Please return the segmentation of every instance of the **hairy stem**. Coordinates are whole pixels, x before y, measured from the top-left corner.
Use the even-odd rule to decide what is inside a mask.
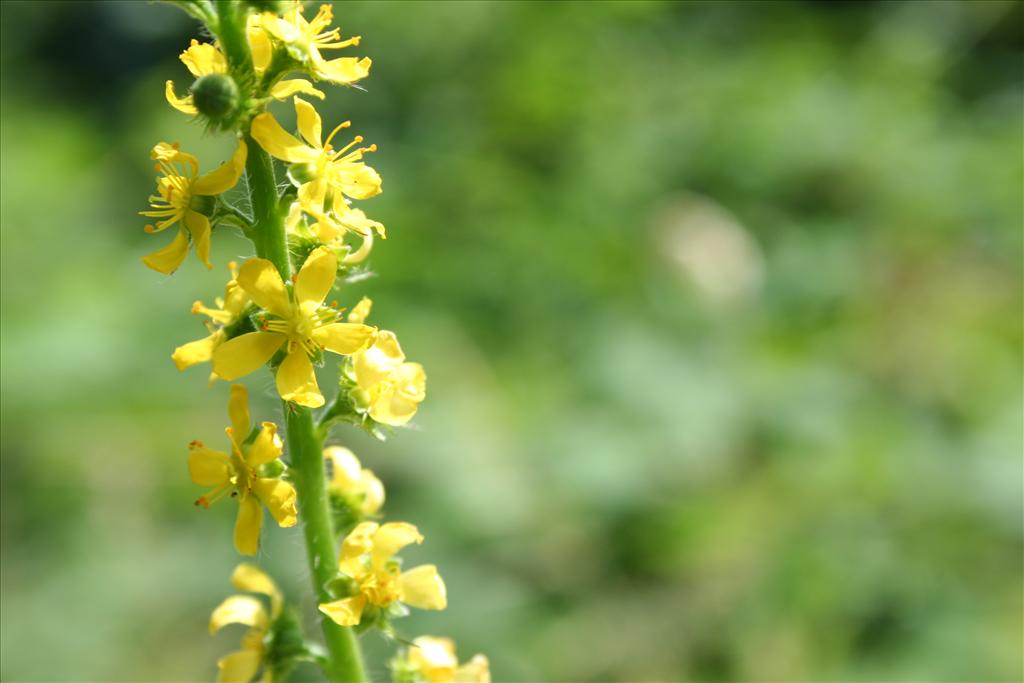
[[[291,276],[291,272],[284,223],[279,207],[275,175],[271,158],[247,132],[244,137],[248,150],[246,169],[253,215],[253,236],[258,255],[271,261],[277,268],[283,280],[287,282]]]
[[[330,602],[333,598],[327,590],[327,584],[337,576],[337,557],[335,549],[335,539],[325,485],[325,477],[321,441],[315,429],[309,408],[292,405],[285,403],[288,447],[291,457],[291,467],[298,496],[299,517],[304,529],[309,564],[312,574],[317,603]],[[321,623],[330,657],[327,672],[333,681],[349,683],[361,683],[366,680],[359,646],[351,628],[339,626],[321,613]]]
[[[315,597],[319,604],[333,599],[325,587],[337,574],[336,543],[326,491],[322,446],[309,409],[285,402],[286,438],[290,455],[300,521],[303,527]],[[280,208],[273,163],[270,157],[252,138],[246,129],[243,136],[248,148],[246,171],[253,216],[253,229],[250,233],[258,255],[273,262],[284,281],[289,281],[291,273],[284,223]],[[321,624],[329,656],[323,667],[333,683],[364,683],[366,679],[359,646],[352,629],[338,625],[321,614]],[[218,35],[233,72],[240,82],[255,82],[251,55],[245,33],[246,14],[243,4],[235,0],[218,0]]]

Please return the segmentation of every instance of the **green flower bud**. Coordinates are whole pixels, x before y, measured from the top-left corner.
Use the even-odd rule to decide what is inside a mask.
[[[201,114],[214,121],[223,121],[235,112],[239,104],[239,91],[237,85],[229,75],[216,73],[203,76],[193,83],[191,90],[195,107]]]

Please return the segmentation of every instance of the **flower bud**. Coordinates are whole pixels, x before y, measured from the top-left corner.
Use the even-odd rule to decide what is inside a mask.
[[[228,74],[213,73],[201,77],[192,84],[191,91],[195,107],[201,114],[214,121],[223,121],[236,111],[239,103],[239,90],[233,79]]]

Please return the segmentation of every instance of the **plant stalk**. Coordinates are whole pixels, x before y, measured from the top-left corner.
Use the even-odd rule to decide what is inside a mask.
[[[286,433],[300,521],[303,527],[315,598],[319,604],[333,599],[325,587],[337,574],[336,541],[327,497],[321,439],[314,425],[311,410],[284,401]],[[253,216],[252,238],[258,255],[273,262],[285,283],[292,277],[283,217],[280,208],[273,161],[246,130],[243,135],[248,148],[246,171]],[[351,628],[338,625],[324,615],[319,615],[329,657],[323,666],[332,683],[365,683],[367,679],[358,642]],[[245,32],[246,13],[242,4],[236,0],[217,0],[218,35],[233,72],[241,82],[255,82],[251,56]]]
[[[307,408],[285,403],[287,439],[291,460],[291,469],[298,496],[298,509],[305,536],[308,560],[312,575],[317,603],[330,602],[333,598],[327,590],[327,584],[337,576],[337,557],[335,547],[335,538],[326,490],[322,445],[314,426],[311,411]],[[359,645],[351,628],[340,626],[324,615],[319,614],[330,658],[327,673],[336,683],[363,683],[366,679]]]

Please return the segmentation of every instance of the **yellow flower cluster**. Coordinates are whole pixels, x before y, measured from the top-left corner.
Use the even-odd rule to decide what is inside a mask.
[[[403,570],[399,551],[425,539],[412,523],[376,521],[386,498],[383,484],[348,448],[322,445],[333,423],[341,418],[364,427],[400,427],[412,420],[425,397],[426,374],[420,363],[408,362],[394,332],[366,324],[373,302],[364,296],[348,313],[329,297],[355,266],[368,258],[376,238],[387,238],[384,226],[353,205],[382,193],[382,178],[364,157],[378,149],[358,135],[336,143],[349,121],[336,123],[325,136],[322,117],[308,98],[325,99],[317,83],[352,85],[369,75],[370,58],[325,55],[360,43],[360,37],[343,38],[326,3],[308,20],[299,1],[178,3],[207,26],[211,42],[193,41],[178,57],[195,80],[185,92],[167,80],[163,95],[171,107],[206,124],[209,131],[233,133],[231,158],[203,174],[199,159],[175,143],[159,142],[149,152],[157,173],[155,191],[148,200],[146,233],[157,233],[177,227],[173,240],[141,259],[148,268],[168,275],[180,270],[191,248],[205,268],[213,268],[213,235],[228,227],[240,228],[256,249],[256,256],[227,264],[230,276],[221,298],[192,304],[192,313],[203,316],[207,334],[174,348],[171,358],[180,371],[209,361],[211,379],[232,382],[267,367],[284,406],[290,453],[274,422],[253,422],[245,385],[229,385],[227,449],[218,451],[197,440],[189,444],[187,466],[193,483],[207,489],[194,503],[205,510],[228,497],[238,503],[233,539],[236,552],[250,557],[259,554],[265,509],[282,529],[297,526],[300,512],[326,627],[377,627],[393,635],[390,619],[407,614],[406,606],[439,611],[447,606],[447,588],[433,563]],[[238,564],[230,582],[245,594],[228,596],[211,614],[211,635],[232,623],[247,626],[240,648],[219,660],[219,682],[274,681],[300,661],[316,661],[329,667],[346,659],[305,644],[298,619],[271,578],[253,564]],[[399,657],[397,667],[418,681],[489,681],[487,660],[479,655],[460,667],[451,640],[422,637]],[[340,356],[331,406],[317,376],[317,368],[326,365],[327,352]],[[287,131],[266,107],[291,98],[296,116],[296,132]],[[277,187],[273,158],[283,163],[290,187]],[[357,668],[330,672],[330,680],[360,680]],[[237,203],[232,196],[244,192],[249,196]],[[337,565],[331,553],[341,542]],[[339,641],[327,638],[328,651]],[[269,598],[269,606],[252,592]]]

